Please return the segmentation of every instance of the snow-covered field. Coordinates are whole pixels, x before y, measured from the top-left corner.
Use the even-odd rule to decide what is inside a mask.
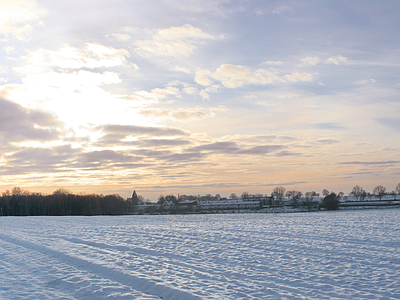
[[[375,210],[320,212],[286,214],[166,215],[136,216],[60,217],[0,217],[0,299],[400,299],[400,209],[381,209]]]

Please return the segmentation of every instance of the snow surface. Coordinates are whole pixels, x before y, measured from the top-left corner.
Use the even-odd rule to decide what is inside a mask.
[[[400,209],[379,209],[374,210],[299,213],[293,214],[241,214],[195,215],[109,216],[83,217],[0,217],[0,299],[7,299],[349,299],[400,299]]]

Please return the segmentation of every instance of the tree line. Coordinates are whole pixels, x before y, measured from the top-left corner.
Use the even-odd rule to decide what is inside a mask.
[[[64,189],[59,189],[48,195],[44,195],[40,193],[32,193],[15,186],[11,191],[7,190],[3,192],[0,198],[0,216],[29,216],[46,215],[50,216],[73,215],[118,215],[127,214],[129,210],[129,204],[120,196],[116,194],[109,195],[87,194],[79,195],[73,194]]]
[[[89,194],[74,194],[64,189],[58,189],[49,195],[44,195],[40,193],[32,193],[15,186],[11,191],[7,190],[1,194],[0,201],[0,216],[25,216],[48,215],[56,216],[67,215],[119,215],[128,214],[132,211],[132,207],[139,203],[137,200],[143,202],[144,198],[140,196],[134,201],[127,201],[118,194],[107,195]],[[228,197],[232,200],[242,199],[259,201],[265,205],[281,206],[284,197],[291,200],[293,206],[303,206],[311,208],[315,206],[315,198],[320,197],[320,194],[314,191],[303,193],[297,190],[287,190],[282,186],[278,186],[273,189],[271,195],[242,193],[240,197],[233,193]],[[204,195],[180,195],[177,197],[173,195],[160,196],[157,203],[162,204],[167,201],[176,204],[183,201],[211,201],[228,200],[228,198],[221,197],[218,193],[214,196],[210,194]],[[354,186],[349,195],[355,197],[357,201],[363,201],[367,197],[373,195],[377,196],[381,200],[384,195],[400,194],[400,182],[392,192],[387,192],[387,189],[381,185],[376,186],[371,193],[366,192],[362,187],[358,185]],[[338,198],[346,195],[342,192],[337,193],[324,189],[322,193],[323,198],[321,206],[327,209],[337,209],[339,202]]]
[[[167,201],[169,201],[176,205],[178,203],[184,201],[206,201],[235,200],[241,199],[244,200],[259,200],[266,205],[281,206],[284,198],[292,200],[292,206],[302,206],[311,209],[316,207],[315,198],[319,198],[320,194],[314,191],[304,193],[298,190],[286,190],[286,188],[282,186],[278,186],[273,189],[271,195],[265,194],[250,194],[247,192],[243,192],[240,197],[234,193],[230,194],[229,198],[221,197],[219,193],[214,196],[210,194],[202,195],[178,195],[178,197],[171,195],[164,196],[160,195],[156,204],[162,204]],[[354,186],[348,195],[355,197],[357,201],[364,201],[368,197],[373,195],[379,197],[380,201],[384,195],[400,195],[400,183],[398,183],[394,191],[388,192],[386,188],[381,185],[376,186],[371,193],[367,192],[359,185]],[[337,209],[339,205],[339,198],[346,195],[342,192],[336,193],[323,188],[321,195],[322,199],[320,207],[331,210]]]

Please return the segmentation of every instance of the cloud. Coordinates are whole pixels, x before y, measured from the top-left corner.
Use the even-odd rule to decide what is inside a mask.
[[[114,123],[138,125],[146,121],[142,116],[138,115],[134,106],[140,106],[147,105],[153,100],[157,102],[160,98],[164,98],[170,93],[180,91],[173,87],[166,89],[160,89],[151,93],[143,91],[146,95],[138,95],[130,96],[114,94],[104,89],[104,85],[121,83],[121,79],[117,73],[108,71],[101,73],[84,70],[66,72],[59,72],[51,70],[47,70],[47,72],[39,73],[29,73],[22,78],[22,84],[7,84],[0,87],[0,92],[8,98],[24,106],[52,112],[69,126],[73,126],[78,131],[80,126],[90,123],[95,124],[99,124]],[[148,99],[144,96],[153,97],[153,99]],[[138,100],[136,103],[128,100]]]
[[[213,72],[206,70],[197,70],[195,78],[195,82],[204,86],[210,86],[213,82],[211,79],[221,82],[222,85],[228,88],[236,88],[245,85],[255,84],[259,85],[274,84],[289,82],[309,82],[314,80],[313,74],[307,73],[293,72],[289,75],[279,76],[265,69],[260,69],[253,71],[248,67],[241,65],[223,64]]]
[[[331,139],[323,139],[316,141],[323,144],[332,144],[341,143],[337,140]]]
[[[189,74],[190,72],[190,70],[186,69],[188,68],[177,66],[174,67],[169,70],[171,70],[181,72]]]
[[[188,132],[180,129],[164,127],[148,127],[144,126],[124,125],[116,125],[111,124],[107,125],[98,126],[93,129],[96,131],[100,131],[106,134],[117,134],[127,136],[149,136],[156,137],[177,136],[188,136],[191,134]]]
[[[279,157],[292,156],[300,156],[303,154],[301,153],[300,153],[289,151],[284,150],[284,151],[277,152],[275,155]]]
[[[14,46],[6,45],[8,46],[3,46],[3,48],[7,54],[11,54],[16,52],[16,51]]]
[[[117,73],[111,72],[106,72],[100,73],[87,71],[83,70],[75,71],[69,73],[60,73],[51,71],[37,74],[29,74],[23,79],[23,83],[29,85],[34,86],[38,88],[52,87],[58,89],[67,89],[71,91],[75,91],[81,88],[86,87],[100,86],[106,84],[118,83],[121,81]],[[45,93],[49,94],[48,89]]]
[[[28,66],[24,68],[17,68],[20,72],[31,69],[36,68],[41,72],[44,67],[52,68],[53,67],[67,69],[72,69],[87,68],[91,69],[105,67],[111,67],[124,65],[126,62],[126,57],[129,57],[129,52],[124,49],[118,49],[102,45],[98,43],[85,43],[83,47],[79,48],[71,46],[68,44],[64,44],[56,51],[53,50],[41,49],[34,51],[28,51],[27,55],[23,57],[27,62]]]
[[[110,33],[112,34],[107,34],[106,37],[111,38],[118,39],[116,40],[126,41],[130,39],[132,37],[128,34],[124,33]]]
[[[216,142],[214,143],[208,144],[194,147],[189,150],[190,151],[210,152],[215,153],[225,153],[227,154],[236,152],[240,150],[239,146],[234,142]]]
[[[346,165],[355,165],[372,166],[380,166],[395,165],[400,164],[400,161],[398,160],[394,160],[392,161],[356,161],[344,162],[340,162],[337,164]]]
[[[202,119],[215,116],[215,112],[204,112],[201,107],[197,107],[193,108],[185,108],[187,109],[180,108],[176,109],[154,108],[142,109],[139,113],[147,117],[152,117],[160,119],[170,119],[178,121],[186,121]]]
[[[309,73],[305,73],[295,72],[295,71],[290,74],[286,75],[283,76],[283,78],[290,82],[312,82],[314,79],[313,75]]]
[[[77,159],[78,164],[77,167],[92,168],[97,168],[107,166],[105,165],[116,167],[123,163],[131,163],[135,161],[135,157],[128,155],[121,151],[105,150],[100,150],[96,151],[81,153]],[[124,164],[124,169],[126,166]]]
[[[81,148],[75,149],[68,145],[49,148],[24,148],[9,155],[5,156],[6,164],[3,166],[0,165],[0,174],[5,175],[12,175],[16,174],[20,175],[32,173],[42,173],[45,177],[47,173],[75,173],[80,170],[88,171],[101,170],[105,168],[110,172],[121,169],[134,169],[151,166],[153,164],[140,162],[143,158],[126,151],[103,150],[87,151]],[[81,176],[77,175],[73,180],[75,180]],[[72,176],[68,174],[68,179]],[[101,176],[97,180],[102,180]],[[63,177],[66,175],[60,175]],[[65,179],[62,181],[65,183]]]
[[[146,139],[138,140],[136,145],[140,145],[142,147],[148,147],[157,149],[165,147],[169,147],[174,146],[172,147],[181,146],[186,146],[191,144],[191,142],[187,140],[177,139],[166,139],[159,138],[155,139]]]
[[[285,64],[281,61],[266,61],[260,64],[263,65],[269,65],[274,66],[281,65]]]
[[[214,36],[201,30],[202,29],[194,27],[191,25],[187,24],[180,27],[172,27],[160,30],[154,35],[153,35],[151,40],[140,40],[135,42],[136,47],[135,50],[140,55],[145,57],[156,56],[162,56],[185,57],[190,55],[196,48],[195,44],[202,41],[209,40],[214,40],[223,37],[221,36]]]
[[[204,153],[205,152],[209,154],[214,153],[212,154],[220,153],[224,154],[241,155],[263,155],[271,153],[276,152],[287,147],[283,145],[260,145],[247,148],[243,146],[238,145],[235,141],[222,141],[213,143],[194,147],[190,148],[188,151],[193,152],[191,151],[196,151]]]
[[[8,100],[0,98],[0,135],[2,143],[11,142],[36,141],[42,142],[47,141],[54,140],[59,138],[59,134],[58,130],[62,124],[54,115],[37,110],[29,109]]]
[[[48,10],[40,6],[39,6],[35,0],[16,0],[8,1],[0,1],[0,33],[6,37],[10,37],[12,36],[20,40],[28,41],[33,30],[33,26],[43,25],[42,18],[48,14]]]
[[[301,65],[307,66],[308,65],[314,66],[318,64],[318,63],[322,60],[317,57],[306,57],[299,60],[301,61]]]
[[[189,94],[197,94],[197,89],[194,87],[185,87],[184,89],[183,87],[183,92]]]
[[[156,88],[151,90],[150,92],[142,90],[141,91],[137,91],[130,95],[120,97],[126,100],[138,102],[138,105],[144,105],[146,106],[150,104],[154,104],[159,102],[161,100],[166,98],[170,95],[178,95],[180,90],[176,87],[169,86],[165,88]]]
[[[238,3],[234,3],[228,0],[188,0],[182,1],[177,5],[177,8],[186,12],[204,13],[218,15],[225,17],[234,12],[243,10],[240,1]],[[229,3],[231,5],[226,5]]]
[[[172,162],[176,162],[199,161],[204,158],[204,155],[201,153],[175,153],[165,157],[165,160]]]
[[[11,155],[7,156],[8,162],[14,165],[44,166],[48,167],[51,166],[58,165],[69,160],[79,153],[80,150],[74,149],[69,145],[64,145],[59,147],[47,148],[26,148],[16,152]],[[65,167],[66,165],[61,166]]]
[[[280,6],[276,6],[273,10],[272,13],[275,14],[279,14],[288,13],[292,14],[293,12],[293,8],[287,5],[278,5]]]
[[[204,86],[208,86],[212,84],[212,81],[208,78],[212,76],[212,72],[208,70],[197,70],[196,73],[194,81],[199,84]]]
[[[317,123],[312,125],[313,127],[317,129],[330,130],[343,130],[347,128],[343,126],[343,125],[337,122],[326,122],[322,123]]]
[[[340,55],[336,55],[336,56],[331,57],[325,60],[325,63],[339,65],[345,65],[350,64],[350,62],[348,58]]]
[[[371,78],[372,79],[367,79],[354,82],[357,84],[362,85],[368,84],[375,83],[377,82],[375,79]]]
[[[273,152],[277,152],[279,150],[286,148],[285,146],[281,145],[260,145],[262,146],[257,146],[242,150],[238,152],[239,154],[256,155],[263,155],[268,154]]]
[[[212,92],[217,92],[220,88],[220,86],[218,85],[213,85],[208,87],[204,89],[202,89],[199,93],[199,95],[204,99],[209,99],[209,93]]]

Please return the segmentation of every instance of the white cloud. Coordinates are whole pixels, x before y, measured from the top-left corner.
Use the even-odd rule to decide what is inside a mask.
[[[281,61],[266,61],[260,64],[263,65],[270,65],[274,66],[279,65],[283,65],[283,62]]]
[[[157,103],[161,100],[165,99],[166,98],[170,95],[178,95],[180,92],[178,88],[170,86],[167,87],[163,89],[159,88],[152,89],[150,92],[143,90],[134,92],[134,93],[128,96],[122,96],[123,99],[135,102],[135,106],[139,107]]]
[[[168,41],[146,40],[135,42],[138,47],[134,49],[141,55],[145,57],[154,56],[171,56],[175,57],[188,56],[192,53],[195,48],[196,47],[192,45],[183,41]]]
[[[287,81],[294,82],[310,82],[314,80],[314,78],[312,74],[308,73],[302,73],[294,71],[290,74],[284,76],[284,77]]]
[[[317,57],[306,57],[301,59],[301,64],[304,65],[310,65],[314,66],[318,64],[318,63],[322,60]]]
[[[329,64],[341,65],[344,64],[350,64],[349,59],[340,55],[336,55],[336,56],[331,57],[326,60],[325,62]]]
[[[126,63],[126,59],[129,55],[128,51],[124,49],[117,49],[112,47],[108,47],[97,43],[85,43],[85,45],[81,48],[74,47],[64,43],[61,48],[56,51],[53,50],[41,49],[31,52],[27,50],[28,54],[24,57],[27,61],[30,67],[60,67],[65,69],[92,68],[120,66]]]
[[[180,108],[176,109],[156,108],[151,108],[140,110],[140,114],[146,117],[152,117],[158,119],[173,119],[171,120],[186,122],[192,120],[205,119],[203,118],[214,116],[214,113],[208,113],[204,112],[202,108],[198,107],[193,108],[184,108],[186,109]]]
[[[258,16],[264,15],[264,11],[262,9],[258,8],[253,12]]]
[[[252,72],[250,68],[241,65],[223,64],[212,74],[212,78],[217,80],[221,82],[224,86],[229,88],[233,88],[241,86],[245,84],[255,84],[260,83],[260,80],[262,80],[262,76],[255,76]]]
[[[171,27],[167,29],[163,29],[158,31],[153,37],[153,39],[162,40],[169,40],[192,39],[216,39],[216,37],[210,34],[204,32],[199,28],[193,27],[192,25],[186,24],[186,25],[179,27]]]
[[[123,33],[110,33],[112,34],[107,34],[106,37],[110,38],[114,38],[118,40],[125,41],[129,40],[131,37],[130,35]]]
[[[188,68],[177,66],[174,67],[169,70],[171,70],[185,73],[190,74],[190,70],[186,69]]]
[[[171,56],[176,57],[189,56],[196,48],[195,43],[206,40],[214,40],[221,37],[214,36],[203,31],[199,28],[194,27],[188,24],[180,27],[172,27],[160,30],[153,36],[151,40],[140,40],[135,43],[137,53],[145,57],[154,56]]]
[[[199,95],[204,99],[209,99],[209,93],[212,92],[217,92],[220,88],[220,86],[218,85],[213,85],[208,87],[204,89],[202,89],[199,93]]]
[[[12,46],[6,45],[8,46],[4,46],[3,48],[7,54],[11,54],[16,52],[15,49],[15,48],[16,47]]]
[[[175,109],[159,108],[154,108],[142,109],[139,113],[147,117],[153,117],[159,119],[170,119],[176,121],[187,122],[192,120],[196,120],[213,117],[219,112],[223,112],[228,111],[226,107],[222,106],[210,108],[204,108],[197,106],[193,108],[179,108]]]
[[[300,94],[296,93],[291,93],[287,94],[277,95],[278,98],[285,99],[297,98],[301,96]]]
[[[273,10],[272,13],[275,14],[282,14],[287,12],[288,13],[293,13],[293,8],[287,5],[278,5],[280,6],[276,6]]]
[[[374,83],[378,82],[374,79],[372,79],[374,78],[368,79],[357,81],[356,80],[356,84],[364,85],[365,84]]]
[[[212,73],[208,70],[197,70],[196,73],[194,81],[199,84],[204,86],[208,86],[212,84],[212,82],[208,77],[212,76]]]
[[[195,94],[197,93],[197,89],[194,87],[186,87],[183,89],[183,93],[184,92],[188,94]]]
[[[49,13],[45,8],[39,6],[35,0],[14,0],[10,1],[2,0],[0,3],[0,33],[6,37],[14,36],[17,39],[25,41],[29,40],[34,25],[43,25],[41,19]]]
[[[291,74],[280,76],[264,69],[260,69],[253,71],[247,66],[227,64],[223,64],[213,72],[206,70],[197,70],[195,78],[195,82],[204,86],[209,86],[213,83],[212,79],[221,82],[222,85],[228,88],[236,88],[244,85],[257,84],[263,85],[270,84],[275,84],[287,82],[302,82],[313,81],[313,76],[309,73],[292,72]],[[203,95],[207,97],[207,94]]]

